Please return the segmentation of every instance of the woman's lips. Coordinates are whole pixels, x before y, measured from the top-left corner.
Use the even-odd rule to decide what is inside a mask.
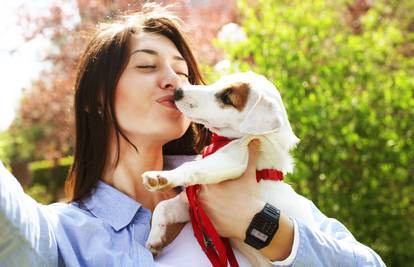
[[[160,98],[155,101],[159,103],[161,103],[160,104],[172,109],[177,110],[179,110],[178,109],[174,102],[174,98],[173,95],[169,95]]]

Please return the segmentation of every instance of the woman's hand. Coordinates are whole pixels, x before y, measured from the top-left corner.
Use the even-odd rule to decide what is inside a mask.
[[[255,214],[261,211],[265,204],[260,195],[260,187],[256,180],[256,168],[260,147],[260,140],[254,139],[249,144],[249,156],[247,168],[243,175],[238,178],[217,184],[207,185],[203,185],[199,195],[199,199],[204,209],[208,215],[220,236],[234,238],[244,241],[246,237],[246,231]],[[294,234],[294,226],[292,221],[281,212],[279,223],[279,228],[271,242],[268,246],[259,251],[270,260],[282,260],[286,258],[290,255],[292,249]]]
[[[199,199],[204,209],[207,213],[220,236],[226,237],[237,238],[241,240],[245,240],[245,233],[254,215],[260,211],[266,203],[261,200],[259,185],[256,180],[256,165],[259,154],[260,146],[260,141],[256,139],[249,142],[249,153],[248,164],[246,170],[242,176],[238,178],[217,184],[207,185],[203,185],[199,195]]]

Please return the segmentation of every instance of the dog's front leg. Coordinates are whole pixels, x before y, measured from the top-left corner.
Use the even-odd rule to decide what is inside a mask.
[[[147,248],[152,252],[154,256],[158,255],[161,250],[164,246],[164,243],[166,239],[166,234],[167,226],[174,223],[185,222],[190,220],[188,203],[182,199],[181,193],[175,197],[167,200],[162,201],[156,206],[152,215],[152,219],[151,228],[148,239],[146,243]]]
[[[149,191],[166,191],[177,186],[187,186],[197,184],[214,184],[226,180],[238,177],[244,172],[247,166],[248,156],[248,152],[247,145],[239,144],[233,142],[214,153],[200,160],[192,162],[188,162],[173,170],[167,171],[154,171],[146,172],[142,175],[144,184]]]

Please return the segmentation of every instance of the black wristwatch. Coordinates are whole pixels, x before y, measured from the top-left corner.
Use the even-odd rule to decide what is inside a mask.
[[[257,249],[261,249],[269,245],[279,227],[280,210],[267,203],[262,210],[254,216],[246,232],[246,238],[244,242],[253,247]]]

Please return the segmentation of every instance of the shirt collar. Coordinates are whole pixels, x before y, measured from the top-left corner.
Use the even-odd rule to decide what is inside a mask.
[[[103,220],[112,226],[117,231],[129,225],[132,221],[141,207],[141,204],[115,188],[102,181],[99,181],[97,186],[92,193],[90,197],[83,201],[82,203],[94,216]],[[196,156],[179,155],[177,156],[164,156],[164,170],[169,170],[177,167],[185,162],[198,159],[201,156]]]
[[[133,199],[111,186],[102,181],[99,181],[97,186],[89,198],[82,202],[85,206],[94,216],[103,220],[109,224],[113,227],[116,232],[123,228],[130,224],[133,219],[138,211],[141,207],[141,204],[137,202]]]

